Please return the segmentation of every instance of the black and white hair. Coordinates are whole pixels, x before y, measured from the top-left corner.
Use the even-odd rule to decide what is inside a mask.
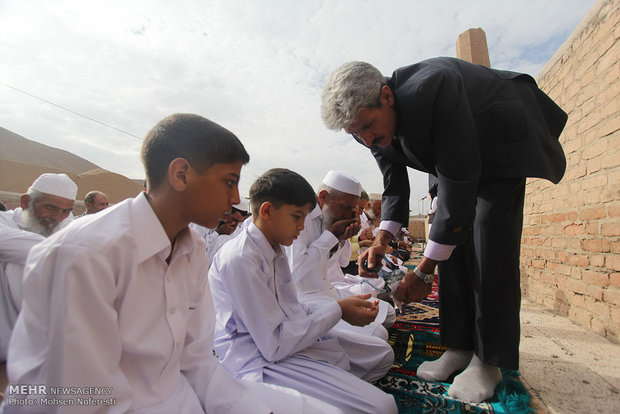
[[[368,63],[356,61],[352,61],[344,64],[332,72],[326,80],[321,97],[321,110],[323,122],[328,129],[339,130],[351,124],[360,110],[365,107],[381,107],[380,96],[381,88],[388,83],[385,78],[378,69]]]

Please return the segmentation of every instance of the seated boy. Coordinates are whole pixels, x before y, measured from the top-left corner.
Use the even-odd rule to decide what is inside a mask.
[[[303,177],[287,169],[271,169],[258,179],[250,188],[250,199],[253,222],[244,224],[242,233],[222,247],[214,259],[208,276],[217,310],[215,349],[225,367],[237,377],[289,387],[327,402],[349,413],[397,413],[394,398],[349,372],[359,361],[344,352],[337,337],[330,336],[329,331],[341,318],[360,327],[374,320],[378,311],[377,302],[366,301],[371,295],[349,297],[338,301],[323,302],[312,307],[300,304],[282,245],[289,246],[304,227],[305,217],[316,204],[315,192]]]
[[[204,240],[187,226],[190,221],[213,228],[234,203],[239,203],[238,186],[241,167],[250,159],[241,142],[230,132],[205,118],[189,114],[175,114],[161,121],[146,135],[141,154],[147,177],[147,191],[97,214],[80,219],[33,248],[26,264],[23,307],[11,339],[8,358],[8,376],[10,383],[4,398],[4,411],[47,413],[69,412],[162,413],[248,413],[295,412],[310,403],[309,412],[335,409],[293,390],[275,390],[263,385],[234,379],[218,362],[213,353],[213,332],[215,314],[207,280],[207,263]]]

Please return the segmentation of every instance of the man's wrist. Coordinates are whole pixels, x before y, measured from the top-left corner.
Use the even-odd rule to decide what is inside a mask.
[[[413,273],[421,280],[425,283],[430,284],[434,282],[435,275],[431,273],[432,274],[427,274],[423,273],[418,267],[414,268]]]

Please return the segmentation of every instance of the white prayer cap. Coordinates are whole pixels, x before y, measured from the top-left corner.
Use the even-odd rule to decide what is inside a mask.
[[[75,200],[78,188],[76,184],[65,174],[44,173],[35,180],[28,190],[34,190],[45,194],[49,194],[68,199]]]
[[[361,192],[361,185],[359,181],[352,176],[340,171],[332,170],[327,173],[327,174],[323,180],[322,183],[336,190],[349,194],[355,195],[359,197]]]
[[[249,210],[249,202],[246,198],[242,198],[241,197],[240,202],[241,203],[233,205],[234,208],[243,212],[248,212]]]

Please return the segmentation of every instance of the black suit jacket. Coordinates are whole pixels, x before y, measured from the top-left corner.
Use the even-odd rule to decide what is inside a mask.
[[[391,145],[385,148],[371,146],[371,150],[383,175],[384,189],[382,204],[382,219],[408,223],[409,184],[406,167],[412,168],[435,175],[438,179],[440,200],[431,231],[430,239],[443,244],[462,244],[467,238],[472,225],[478,185],[481,181],[514,177],[541,177],[556,183],[562,178],[567,163],[558,138],[567,120],[567,114],[538,88],[533,78],[528,75],[506,71],[495,70],[454,58],[441,57],[428,60],[396,70],[387,82],[394,94],[397,117],[396,131]]]

